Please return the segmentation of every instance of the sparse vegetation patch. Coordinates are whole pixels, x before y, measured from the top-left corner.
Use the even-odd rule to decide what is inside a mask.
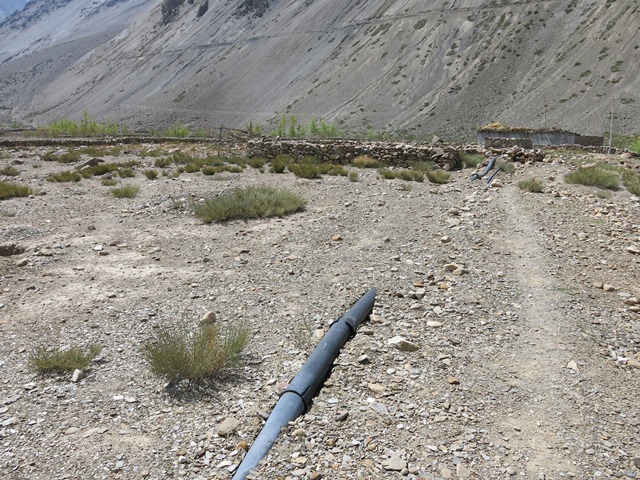
[[[619,177],[617,173],[606,170],[597,166],[591,166],[589,167],[580,167],[575,171],[565,177],[565,182],[572,184],[578,184],[597,187],[602,189],[615,190],[619,189]]]
[[[242,326],[224,330],[216,325],[201,325],[196,329],[190,328],[186,325],[180,325],[173,328],[161,326],[155,338],[145,346],[144,355],[153,373],[165,378],[171,382],[178,382],[184,380],[200,383],[211,379],[231,366],[239,360],[239,355],[248,343],[250,336],[249,330]]]
[[[98,345],[92,345],[86,350],[77,346],[73,346],[67,349],[50,349],[44,346],[39,347],[28,357],[28,365],[31,370],[40,374],[72,372],[77,369],[83,370],[87,369],[91,361],[102,351],[102,347]]]
[[[0,181],[0,199],[3,199],[17,197],[25,197],[30,195],[34,192],[28,187],[6,182]]]
[[[305,209],[306,201],[301,197],[288,191],[269,187],[248,187],[244,189],[236,189],[229,193],[216,198],[206,200],[194,206],[194,215],[205,223],[220,222],[236,219],[266,218],[276,216],[282,216]]]

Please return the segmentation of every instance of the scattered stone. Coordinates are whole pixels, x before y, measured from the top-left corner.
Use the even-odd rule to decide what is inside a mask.
[[[631,306],[640,304],[640,299],[639,299],[636,297],[629,297],[623,302],[627,305],[631,305]]]
[[[371,362],[370,358],[366,355],[361,355],[357,360],[358,363],[362,365],[367,365],[371,363]]]
[[[402,459],[396,457],[392,457],[383,461],[382,464],[383,469],[387,471],[401,471],[407,467],[407,462]]]
[[[603,284],[603,287],[602,287],[605,292],[611,292],[616,291],[616,287],[613,286],[608,284]]]
[[[71,379],[73,383],[76,383],[85,378],[85,373],[83,370],[79,369],[75,369],[72,375],[72,379]]]
[[[627,360],[627,365],[632,367],[640,369],[640,360],[633,358],[631,358]]]
[[[6,243],[4,244],[0,244],[0,256],[12,256],[19,255],[25,252],[25,248],[21,246],[14,243]]]
[[[28,263],[28,259],[24,258],[21,258],[23,259],[16,260],[15,265],[19,267],[23,267],[27,265]]]
[[[334,235],[330,238],[334,241],[342,241],[343,239],[343,237],[339,234],[335,234],[337,235]]]
[[[448,480],[452,478],[452,471],[445,467],[440,470],[440,473],[443,479]]]
[[[18,421],[17,417],[11,417],[5,420],[0,424],[3,427],[7,427],[16,424]]]
[[[578,366],[576,362],[572,360],[567,363],[566,368],[571,370],[577,372],[579,371]]]
[[[447,380],[449,384],[454,385],[459,385],[460,383],[459,379],[458,379],[455,377],[449,377]]]
[[[216,323],[216,315],[214,311],[207,311],[200,320],[200,325],[204,326],[208,326],[212,325]]]
[[[368,386],[369,389],[375,393],[381,393],[385,391],[385,386],[375,383],[369,383]]]
[[[69,427],[64,431],[64,435],[73,435],[79,432],[80,430],[79,428],[75,427]]]
[[[437,328],[442,327],[443,323],[438,321],[433,320],[429,320],[428,322],[427,320],[427,326],[433,328]]]
[[[636,467],[636,468],[640,469],[640,456],[637,456],[633,458],[633,461]]]
[[[593,287],[597,289],[603,289],[604,285],[602,282],[593,282]]]
[[[639,253],[640,255],[640,247],[636,246],[630,246],[626,248],[626,250],[627,252],[638,255]]]
[[[239,450],[248,451],[249,447],[248,443],[246,441],[242,440],[238,442],[238,443],[236,446],[236,450]]]
[[[460,463],[459,463],[456,468],[457,477],[460,479],[467,479],[471,477],[472,473],[464,464]]]
[[[220,437],[226,437],[228,436],[239,427],[240,423],[235,417],[230,417],[226,419],[217,427],[216,432]]]
[[[401,336],[396,336],[388,340],[388,344],[396,348],[401,351],[409,352],[418,350],[420,347],[414,343],[408,340]]]

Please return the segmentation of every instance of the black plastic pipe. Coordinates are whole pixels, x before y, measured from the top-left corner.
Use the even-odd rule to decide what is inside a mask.
[[[249,473],[270,450],[284,426],[310,409],[313,399],[322,386],[331,369],[335,359],[346,342],[355,335],[358,328],[370,314],[373,309],[377,289],[372,288],[364,295],[341,317],[332,324],[299,372],[283,392],[261,431],[233,476],[232,480],[244,480]]]
[[[471,180],[475,180],[479,179],[483,177],[493,168],[496,161],[496,157],[492,157],[489,161],[489,162],[484,171],[479,174],[475,173],[471,175]]]
[[[486,185],[490,185],[493,179],[501,170],[501,169],[499,166],[494,173],[490,176],[486,183],[488,184]]]

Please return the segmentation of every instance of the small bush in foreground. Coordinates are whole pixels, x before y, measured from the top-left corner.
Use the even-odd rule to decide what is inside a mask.
[[[617,190],[619,187],[619,177],[617,173],[611,172],[600,168],[596,166],[596,167],[579,168],[565,177],[565,182],[572,184],[578,184],[597,187],[602,189]]]
[[[0,169],[0,175],[9,176],[18,176],[20,175],[20,171],[14,167],[10,165],[8,165]]]
[[[533,193],[543,193],[543,184],[536,179],[529,179],[527,180],[523,180],[518,183],[518,187],[523,190],[526,190]]]
[[[242,327],[238,327],[224,331],[217,325],[201,325],[195,331],[184,324],[175,328],[161,327],[155,338],[145,346],[144,355],[153,373],[166,378],[171,382],[178,382],[182,380],[189,380],[197,383],[209,380],[238,361],[239,355],[248,343],[250,336],[249,329]]]
[[[348,174],[348,178],[350,182],[358,182],[359,178],[359,176],[357,172],[349,172]]]
[[[33,193],[31,189],[27,187],[11,183],[3,182],[0,181],[0,199],[3,199],[15,197],[25,197],[30,195]]]
[[[112,195],[117,198],[131,198],[136,196],[139,192],[140,188],[136,186],[127,184],[120,187],[115,188],[110,191]]]
[[[640,197],[640,175],[632,170],[625,169],[623,172],[623,184],[631,194],[635,195]]]
[[[115,186],[118,184],[117,180],[113,179],[106,178],[101,181],[101,184],[105,186],[111,186],[109,187]]]
[[[98,345],[90,345],[87,351],[75,346],[65,350],[50,350],[41,345],[28,359],[28,365],[31,370],[41,374],[50,373],[54,373],[71,372],[77,369],[83,370],[87,368],[94,357],[101,353],[102,347]]]
[[[444,170],[439,169],[437,170],[433,170],[426,173],[427,178],[431,183],[440,184],[445,184],[449,182],[450,178],[450,173]]]
[[[237,189],[229,193],[216,198],[210,199],[194,206],[194,215],[205,223],[220,222],[236,219],[266,218],[275,216],[279,217],[305,209],[306,201],[295,194],[287,191],[266,187],[248,187],[244,189]]]

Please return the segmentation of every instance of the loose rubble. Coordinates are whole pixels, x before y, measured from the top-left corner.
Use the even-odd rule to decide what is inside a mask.
[[[640,260],[635,249],[640,243],[640,200],[623,189],[602,197],[596,189],[563,183],[577,160],[620,162],[620,157],[560,151],[517,164],[514,174],[498,173],[501,188],[469,180],[470,170],[453,171],[448,185],[412,182],[411,189],[400,189],[401,180],[381,180],[374,169],[359,169],[357,183],[340,176],[308,180],[246,168],[241,174],[160,176],[152,182],[139,173],[126,181],[141,187],[138,197],[116,200],[96,178],[71,184],[45,182],[48,173],[71,167],[39,160],[37,147],[0,149],[0,166],[19,158],[21,173],[17,181],[47,194],[1,201],[0,245],[13,245],[0,262],[0,477],[9,479],[132,478],[230,479],[280,396],[332,322],[372,286],[379,290],[372,316],[344,348],[309,411],[287,427],[251,477],[258,479],[473,479],[640,478],[638,395],[640,388]],[[182,324],[248,325],[253,335],[239,367],[207,386],[167,385],[148,370],[141,351],[160,326]],[[307,198],[307,210],[289,217],[204,225],[191,214],[188,204],[247,185],[269,185],[291,190]],[[104,346],[89,368],[76,374],[40,376],[28,371],[27,358],[38,345],[61,347],[72,344]],[[519,179],[535,177],[544,182],[546,194],[528,194],[516,187]],[[152,167],[153,159],[138,157],[136,147],[129,146],[125,155],[107,161],[141,160],[138,170]],[[188,146],[204,156],[208,146]]]

